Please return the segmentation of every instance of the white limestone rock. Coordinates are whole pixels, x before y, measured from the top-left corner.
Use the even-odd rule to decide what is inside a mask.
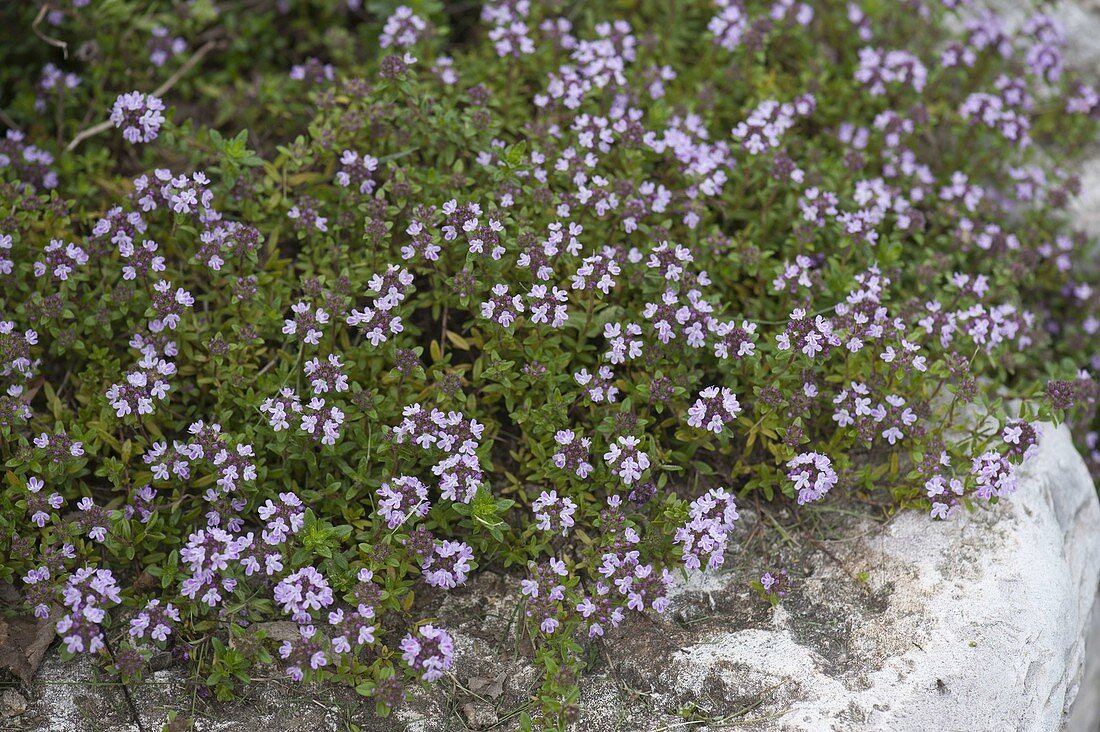
[[[1077,693],[1085,658],[1084,646],[1100,578],[1100,505],[1089,474],[1065,428],[1044,429],[1038,454],[1023,467],[1018,493],[994,507],[939,523],[914,512],[903,513],[887,526],[849,542],[839,542],[812,557],[813,573],[763,624],[730,622],[702,633],[648,632],[630,642],[618,662],[619,670],[668,707],[706,709],[711,720],[727,715],[757,720],[752,728],[768,730],[1061,730]],[[721,574],[680,588],[672,612],[691,624],[703,597],[721,596],[725,579]],[[815,616],[823,627],[812,629]]]

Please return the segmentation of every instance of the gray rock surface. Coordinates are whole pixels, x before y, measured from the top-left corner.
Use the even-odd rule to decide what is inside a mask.
[[[814,556],[817,569],[801,592],[822,605],[823,621],[842,638],[834,645],[806,635],[806,620],[780,606],[766,628],[729,630],[706,634],[672,651],[667,666],[638,669],[661,693],[687,695],[698,689],[720,688],[728,700],[758,698],[768,689],[776,689],[762,707],[777,715],[767,729],[1000,730],[1060,730],[1079,689],[1100,570],[1100,512],[1093,484],[1065,429],[1046,431],[1037,457],[1026,466],[1018,494],[990,510],[959,517],[950,523],[933,523],[916,513],[904,513],[883,530],[837,547],[829,558]],[[865,598],[852,598],[845,576],[866,577]],[[830,606],[840,606],[842,621],[830,616]]]
[[[1100,732],[1100,596],[1092,608],[1092,625],[1086,644],[1086,663],[1078,693],[1064,728],[1066,732]]]

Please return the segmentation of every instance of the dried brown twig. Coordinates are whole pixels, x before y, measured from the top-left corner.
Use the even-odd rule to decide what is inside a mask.
[[[161,97],[169,91],[193,68],[219,44],[217,40],[209,40],[202,46],[168,79],[151,93],[152,96]],[[66,151],[72,152],[82,141],[99,134],[109,129],[113,124],[109,118],[78,133],[66,147]]]

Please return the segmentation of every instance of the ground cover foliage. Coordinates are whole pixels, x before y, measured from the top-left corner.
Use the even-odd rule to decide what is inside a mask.
[[[532,729],[569,726],[587,647],[638,613],[663,612],[674,575],[718,568],[744,501],[777,502],[799,512],[833,500],[885,502],[939,520],[1006,497],[1037,438],[1033,422],[1069,420],[1095,469],[1098,311],[1093,243],[1070,227],[1067,207],[1079,189],[1072,159],[1095,135],[1100,96],[1064,65],[1065,31],[1040,8],[1016,25],[961,0],[586,3],[184,2],[53,0],[5,7],[0,56],[0,281],[0,439],[5,468],[0,519],[0,579],[16,588],[23,612],[51,619],[67,654],[92,654],[125,679],[140,678],[152,653],[166,650],[189,665],[202,692],[229,699],[256,664],[277,663],[293,678],[350,684],[388,715],[414,684],[438,681],[453,667],[453,637],[417,600],[428,592],[456,592],[480,566],[510,571],[543,684],[522,723]],[[299,634],[276,644],[255,629],[272,620],[294,620]],[[779,602],[789,578],[779,567],[758,582],[760,593]]]

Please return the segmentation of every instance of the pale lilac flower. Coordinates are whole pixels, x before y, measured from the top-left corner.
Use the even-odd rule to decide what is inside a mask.
[[[496,26],[488,32],[489,38],[493,43],[498,57],[510,57],[518,58],[523,55],[535,53],[535,45],[528,34],[528,28],[526,24],[519,21],[514,21],[509,23]]]
[[[427,486],[414,476],[399,476],[383,483],[377,491],[379,501],[378,512],[390,529],[395,529],[414,516],[426,516],[431,507]]]
[[[560,328],[565,324],[568,316],[566,306],[568,299],[567,292],[556,287],[549,288],[545,285],[537,284],[532,287],[528,297],[530,301],[530,320],[532,324],[547,323],[553,328]],[[498,319],[503,325],[507,324]]]
[[[666,568],[657,572],[652,564],[644,564],[639,561],[639,553],[636,549],[623,553],[605,553],[602,558],[603,562],[597,571],[627,598],[627,608],[643,612],[647,606],[660,613],[666,610],[670,602],[666,595],[672,584],[672,577]]]
[[[480,310],[482,317],[493,321],[506,328],[511,326],[519,314],[524,312],[524,306],[520,295],[510,295],[508,284],[498,283],[492,287],[492,297],[480,305]]]
[[[127,237],[118,243],[119,253],[126,261],[123,267],[123,280],[133,280],[139,277],[146,278],[149,274],[162,272],[166,270],[165,258],[157,253],[159,248],[158,244],[154,241],[146,239],[136,246]]]
[[[305,513],[301,499],[294,492],[280,492],[279,497],[280,503],[276,504],[270,499],[266,500],[264,505],[258,508],[258,515],[265,523],[265,527],[261,533],[264,542],[269,545],[276,546],[285,542],[289,536],[297,533],[304,525]]]
[[[132,144],[147,143],[155,140],[165,119],[162,113],[165,109],[163,102],[157,97],[135,91],[120,95],[115,102],[110,117],[111,122],[118,128],[122,128],[124,139]]]
[[[707,569],[716,569],[724,563],[724,554],[728,541],[728,536],[739,516],[734,496],[721,487],[709,491],[690,503],[688,521],[676,530],[674,537],[674,544],[682,544],[682,556],[685,567],[690,570],[700,569],[705,558]]]
[[[787,463],[788,470],[787,477],[794,483],[794,487],[798,494],[797,500],[800,505],[819,500],[838,482],[838,477],[832,466],[832,462],[827,456],[814,452],[807,452],[797,456]]]
[[[332,82],[335,78],[335,68],[330,64],[325,64],[315,57],[311,57],[303,64],[296,64],[292,66],[289,76],[292,80],[301,81],[307,81],[311,84],[321,84],[325,82]]]
[[[140,415],[153,414],[155,402],[166,400],[171,387],[166,377],[176,374],[176,368],[172,363],[156,357],[155,353],[147,352],[138,362],[134,368],[125,375],[125,380],[121,383],[113,384],[105,393],[110,404],[120,418],[131,414]]]
[[[713,320],[710,325],[711,334],[715,336],[714,351],[717,358],[724,360],[730,358],[738,360],[746,357],[755,355],[756,344],[755,342],[756,324],[744,320],[739,327],[732,321],[721,321]]]
[[[326,405],[325,400],[319,397],[313,397],[302,409],[299,428],[303,432],[324,445],[334,445],[340,436],[339,429],[346,417],[341,409],[333,405]]]
[[[745,121],[739,123],[732,131],[732,136],[741,143],[742,148],[751,155],[757,155],[780,146],[782,136],[793,127],[798,116],[807,116],[816,108],[816,102],[812,95],[807,94],[790,103],[781,103],[775,100],[766,100],[760,103],[749,115]]]
[[[439,485],[443,499],[469,504],[474,499],[478,489],[484,481],[484,475],[477,457],[463,453],[457,453],[449,456],[442,461],[433,466],[432,471],[439,479]]]
[[[151,599],[145,607],[130,623],[129,636],[137,638],[144,638],[147,632],[152,640],[166,642],[172,631],[172,624],[181,622],[180,611],[171,602],[162,606],[160,599]]]
[[[406,664],[424,680],[429,682],[438,680],[452,667],[454,654],[453,641],[449,633],[430,624],[426,624],[418,629],[416,633],[407,634],[400,642],[402,657]]]
[[[154,291],[151,297],[151,305],[155,316],[149,323],[149,330],[154,334],[159,333],[165,329],[175,330],[180,321],[181,314],[185,308],[191,308],[194,304],[194,299],[192,295],[182,288],[176,288],[173,292],[171,281],[161,280],[154,285]]]
[[[614,605],[609,595],[610,587],[605,583],[601,581],[596,583],[596,593],[592,596],[586,597],[576,605],[576,609],[588,623],[588,638],[603,636],[607,627],[615,628],[622,622],[624,615],[622,608]]]
[[[581,479],[586,479],[594,468],[589,461],[591,441],[588,437],[580,437],[572,430],[560,430],[555,433],[554,440],[560,446],[558,451],[553,455],[552,460],[556,467],[573,472]]]
[[[44,247],[42,259],[34,262],[33,269],[35,277],[42,277],[48,274],[58,281],[66,281],[76,268],[87,264],[89,260],[88,256],[82,248],[72,243],[67,243],[58,239],[52,239],[49,244]]]
[[[559,582],[559,577],[568,577],[568,571],[563,560],[552,557],[545,562],[538,564],[529,561],[529,576],[520,582],[521,593],[524,597],[526,617],[536,621],[542,633],[549,635],[553,634],[561,624],[560,618],[564,616],[563,608],[561,604],[565,599],[565,586]]]
[[[341,168],[336,175],[336,183],[343,188],[353,188],[361,194],[366,195],[373,193],[376,183],[373,177],[379,163],[377,159],[368,155],[361,155],[355,151],[349,150],[344,150],[340,159]]]
[[[274,587],[274,598],[276,603],[298,623],[309,623],[312,617],[311,613],[326,608],[334,602],[334,596],[326,578],[314,568],[308,566],[291,573]]]
[[[179,55],[186,51],[188,43],[181,37],[170,37],[168,29],[162,26],[156,26],[151,31],[151,37],[147,44],[150,61],[154,67],[161,67],[171,58]]]
[[[81,653],[96,654],[105,648],[105,640],[100,625],[106,618],[106,609],[121,602],[120,589],[111,571],[103,568],[84,567],[75,571],[68,579],[62,591],[63,603],[69,611],[57,623],[57,631],[69,653]]]
[[[913,87],[918,92],[922,91],[927,80],[927,71],[923,64],[910,52],[902,50],[886,50],[870,47],[865,47],[859,51],[859,67],[854,75],[855,79],[867,87],[872,97],[886,95],[886,84],[906,84]]]
[[[329,322],[329,314],[321,308],[313,308],[305,301],[294,304],[291,309],[295,316],[291,319],[284,319],[283,333],[297,335],[300,341],[307,344],[317,346],[323,334],[322,326]]]
[[[543,491],[535,501],[532,506],[537,526],[540,530],[564,534],[575,524],[574,515],[578,506],[569,498],[564,496],[559,497],[556,490],[551,489],[550,491]]]
[[[1018,419],[1009,421],[1005,426],[1002,433],[1002,438],[1008,446],[1008,456],[1023,462],[1034,456],[1038,449],[1038,434],[1033,425],[1027,421]]]
[[[644,471],[650,467],[650,460],[647,454],[639,449],[641,443],[639,439],[633,436],[619,436],[616,441],[609,446],[604,458],[611,470],[612,474],[618,477],[624,485],[628,486],[640,480]]]
[[[641,326],[632,322],[624,324],[616,322],[614,323],[606,323],[604,327],[604,337],[607,341],[610,350],[605,353],[605,358],[612,364],[619,364],[641,357],[643,342],[640,338],[642,331]]]
[[[614,374],[611,368],[605,365],[601,365],[597,369],[595,374],[590,374],[585,367],[574,375],[574,380],[580,385],[591,402],[596,403],[615,403],[620,390],[613,384]]]
[[[731,389],[724,387],[710,386],[701,391],[698,398],[688,411],[688,425],[694,427],[707,430],[719,435],[736,417],[742,410],[741,406]]]
[[[583,290],[591,288],[597,289],[606,296],[616,284],[616,279],[621,273],[620,265],[618,260],[620,256],[619,252],[609,246],[605,246],[596,254],[585,258],[572,278],[572,288],[576,290]]]
[[[401,4],[387,19],[379,39],[380,48],[388,48],[392,47],[404,49],[412,46],[427,35],[429,28],[428,22],[407,6]]]
[[[331,353],[323,363],[318,357],[307,361],[304,366],[304,372],[310,380],[310,384],[315,394],[319,395],[332,392],[345,392],[349,390],[348,379],[347,375],[342,371],[343,365],[339,357]]]
[[[971,473],[977,482],[977,487],[974,492],[977,497],[987,501],[996,496],[1002,496],[1015,492],[1017,485],[1017,478],[1014,466],[1003,456],[992,449],[973,459]]]
[[[58,492],[53,492],[48,496],[43,493],[44,483],[41,479],[32,476],[27,479],[27,489],[30,494],[27,498],[27,511],[31,516],[31,522],[40,528],[44,527],[51,518],[51,510],[56,511],[60,509],[64,502],[62,497]]]
[[[440,545],[436,546],[432,555],[426,558],[421,568],[426,580],[429,585],[445,589],[451,589],[465,583],[472,568],[473,553],[471,547],[462,542],[444,540]]]

